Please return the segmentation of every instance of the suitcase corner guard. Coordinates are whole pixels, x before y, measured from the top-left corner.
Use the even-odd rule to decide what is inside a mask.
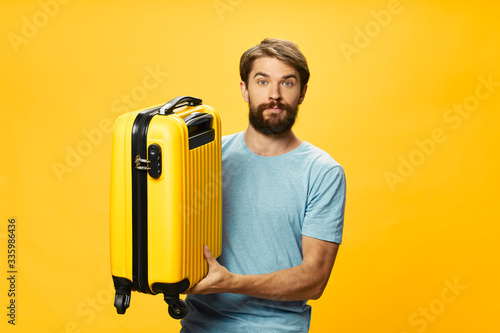
[[[117,314],[125,314],[127,308],[129,307],[130,303],[131,290],[133,285],[132,281],[125,278],[113,276],[112,277],[116,291],[114,305],[117,310]]]

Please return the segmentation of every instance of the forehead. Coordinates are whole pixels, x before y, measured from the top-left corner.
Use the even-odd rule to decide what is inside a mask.
[[[276,58],[272,57],[261,57],[254,60],[251,70],[249,74],[249,78],[253,78],[257,72],[264,73],[272,77],[276,77],[280,78],[287,75],[294,74],[299,79],[299,74],[297,70],[292,66]]]

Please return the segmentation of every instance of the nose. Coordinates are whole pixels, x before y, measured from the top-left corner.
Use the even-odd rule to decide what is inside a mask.
[[[272,100],[277,101],[281,100],[281,96],[280,92],[279,85],[270,85],[269,99]]]

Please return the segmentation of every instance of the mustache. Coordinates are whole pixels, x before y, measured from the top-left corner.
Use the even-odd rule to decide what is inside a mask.
[[[277,107],[281,109],[285,109],[288,105],[284,104],[279,101],[273,101],[269,103],[267,108],[272,108]]]
[[[291,109],[291,107],[287,104],[282,103],[279,101],[272,101],[269,103],[264,103],[259,105],[257,109],[258,112],[261,113],[265,110],[267,109],[271,109],[276,107],[283,110],[290,111]]]

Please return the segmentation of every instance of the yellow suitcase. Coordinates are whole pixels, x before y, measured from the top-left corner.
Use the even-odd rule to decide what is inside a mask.
[[[222,212],[221,159],[221,128],[219,115],[213,108],[203,105],[200,99],[188,96],[180,96],[163,105],[122,115],[116,120],[113,133],[111,183],[110,221],[111,271],[116,291],[114,304],[119,314],[124,314],[130,303],[131,290],[154,295],[163,293],[170,315],[178,320],[187,314],[187,304],[178,296],[207,275],[208,267],[203,255],[203,247],[206,243],[214,255],[219,257],[221,250],[221,216]]]

